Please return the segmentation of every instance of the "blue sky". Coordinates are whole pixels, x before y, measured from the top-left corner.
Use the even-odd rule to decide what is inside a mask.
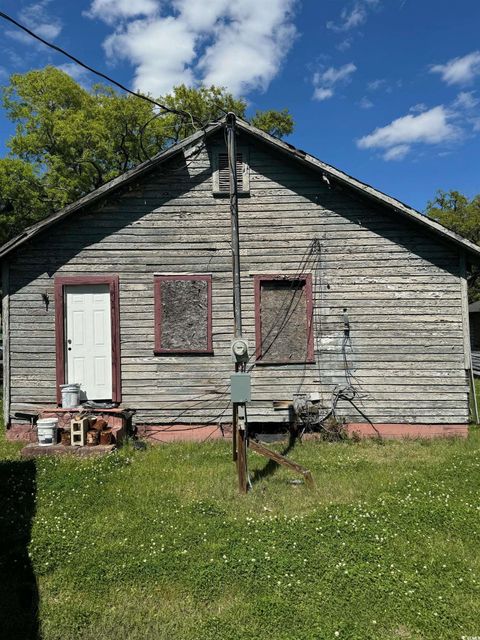
[[[146,90],[156,96],[169,91],[174,84],[216,83],[248,99],[250,110],[289,107],[297,126],[289,142],[422,211],[437,189],[457,189],[471,196],[480,192],[480,2],[476,0],[311,0],[179,0],[38,0],[2,0],[1,9],[80,58],[135,89]],[[15,31],[14,27],[0,20],[0,82],[7,83],[9,74],[53,64],[60,66],[86,85],[92,79],[60,56]],[[0,154],[7,153],[5,145],[13,127],[0,112]]]

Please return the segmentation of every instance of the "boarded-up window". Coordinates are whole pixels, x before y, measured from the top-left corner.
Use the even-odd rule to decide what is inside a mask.
[[[264,363],[300,363],[313,361],[312,306],[311,278],[308,274],[306,277],[296,278],[285,276],[256,276],[255,280],[256,296],[256,359]]]
[[[211,314],[211,275],[172,276],[155,276],[155,352],[160,353],[210,353],[212,349]]]

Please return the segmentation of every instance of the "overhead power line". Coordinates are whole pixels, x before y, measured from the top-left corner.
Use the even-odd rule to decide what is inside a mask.
[[[80,66],[92,73],[100,77],[129,94],[144,100],[160,108],[165,112],[189,119],[194,127],[196,125],[203,128],[204,124],[194,115],[186,111],[168,107],[160,103],[146,95],[141,94],[131,90],[127,87],[104,73],[97,70],[83,62],[79,59],[60,47],[46,40],[4,12],[0,11],[0,17],[13,24],[17,27],[22,30],[33,38],[50,48],[65,56]]]

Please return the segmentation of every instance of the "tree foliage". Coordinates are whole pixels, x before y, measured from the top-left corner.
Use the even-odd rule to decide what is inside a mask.
[[[98,84],[87,90],[58,68],[49,66],[43,69],[11,76],[9,85],[3,89],[3,105],[9,119],[17,125],[15,132],[8,142],[9,156],[0,160],[0,244],[21,231],[24,227],[75,200],[190,134],[195,130],[194,122],[174,115],[161,113],[151,104],[134,96],[121,94],[106,86]],[[177,110],[187,111],[203,123],[216,121],[228,111],[232,111],[244,119],[248,104],[242,99],[237,99],[222,88],[214,87],[189,88],[180,85],[169,95],[158,98],[158,102]],[[277,136],[289,134],[293,129],[293,120],[288,110],[257,112],[252,120],[255,125]]]
[[[440,223],[446,227],[458,233],[473,242],[480,245],[480,194],[477,195],[470,199],[464,195],[457,191],[453,190],[447,192],[439,190],[436,194],[433,200],[427,203],[426,211],[426,215]],[[472,266],[469,278],[469,297],[471,302],[480,299],[480,272],[477,266]]]
[[[434,199],[427,203],[426,214],[433,219],[477,244],[480,244],[480,194],[469,200],[465,195],[453,190],[448,192],[438,191]]]
[[[294,125],[292,117],[288,110],[286,109],[280,111],[271,110],[263,111],[257,111],[251,120],[251,123],[258,128],[268,132],[275,136],[280,138],[293,132]]]

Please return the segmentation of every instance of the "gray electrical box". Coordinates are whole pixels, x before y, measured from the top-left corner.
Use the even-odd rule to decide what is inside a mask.
[[[233,403],[245,403],[251,401],[251,376],[247,373],[236,373],[231,375],[231,399]]]

